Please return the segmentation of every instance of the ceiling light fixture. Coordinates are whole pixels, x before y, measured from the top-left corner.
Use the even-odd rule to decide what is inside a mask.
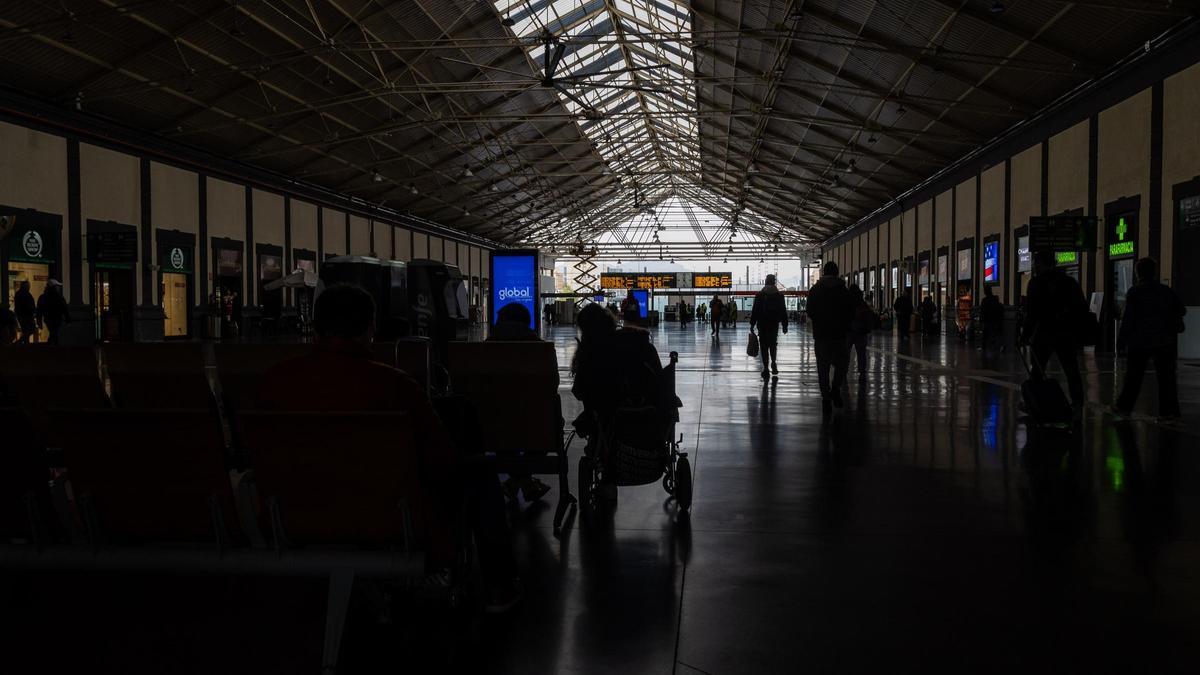
[[[462,175],[465,177],[473,177],[474,175],[469,166],[470,165],[465,165]]]
[[[410,183],[409,188],[412,194],[418,196],[419,192],[415,184]]]
[[[876,136],[873,135],[869,136],[867,143],[871,144],[875,144],[878,140]]]
[[[1007,8],[1004,3],[999,1],[1000,0],[995,0],[989,8],[989,12],[995,14],[999,14],[1005,12]]]
[[[516,21],[509,15],[502,19],[501,24],[507,27],[511,27],[515,26]]]
[[[378,169],[372,169],[372,180],[376,183],[380,183],[384,181],[384,179]]]

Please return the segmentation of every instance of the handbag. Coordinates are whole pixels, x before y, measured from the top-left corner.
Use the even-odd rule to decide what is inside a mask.
[[[748,357],[758,357],[760,349],[759,339],[756,333],[752,332],[749,335],[746,352]]]

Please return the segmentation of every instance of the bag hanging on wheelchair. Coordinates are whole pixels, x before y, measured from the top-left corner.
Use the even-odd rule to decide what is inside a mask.
[[[759,338],[755,332],[750,332],[746,352],[748,357],[757,357],[760,351]]]

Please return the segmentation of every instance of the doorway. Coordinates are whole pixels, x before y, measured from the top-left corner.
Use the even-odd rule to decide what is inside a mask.
[[[9,307],[15,307],[15,296],[23,281],[28,281],[30,285],[30,292],[35,302],[40,298],[46,289],[50,276],[50,268],[49,264],[33,263],[10,262],[8,268],[8,279],[9,285],[7,298]],[[31,341],[44,342],[48,339],[49,332],[44,326],[32,336]]]
[[[161,293],[164,316],[164,338],[186,338],[189,334],[189,275],[182,273],[163,272],[162,276]]]
[[[1116,341],[1124,311],[1127,294],[1133,284],[1134,270],[1134,261],[1132,257],[1110,260],[1109,265],[1108,288],[1111,305],[1110,319],[1105,327],[1106,335],[1105,343],[1111,350],[1115,350]]]
[[[103,268],[94,270],[92,277],[92,295],[94,299],[96,327],[96,338],[103,342],[130,341],[133,334],[133,312],[135,304],[135,292],[133,272],[131,268]]]

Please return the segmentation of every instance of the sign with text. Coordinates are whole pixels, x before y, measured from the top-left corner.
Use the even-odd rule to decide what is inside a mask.
[[[137,233],[132,227],[130,231],[104,231],[87,233],[87,260],[94,264],[131,264],[136,263],[138,255],[138,244]]]
[[[999,241],[986,241],[983,247],[983,279],[985,283],[994,283],[998,281],[999,245]]]
[[[492,290],[491,326],[495,326],[500,309],[509,304],[517,303],[526,307],[530,316],[530,329],[537,331],[537,322],[540,314],[538,310],[539,284],[537,264],[539,253],[535,250],[494,251],[490,258]]]
[[[1029,223],[1029,247],[1031,251],[1051,251],[1086,250],[1094,247],[1097,218],[1093,216],[1060,216],[1031,217]]]
[[[1200,227],[1200,195],[1180,199],[1178,202],[1179,226],[1179,230],[1188,230]]]
[[[705,288],[728,288],[732,287],[732,273],[726,272],[719,272],[715,273],[695,273],[693,276],[693,287],[698,289]]]
[[[667,289],[676,288],[676,273],[601,273],[601,288],[605,290],[648,289]]]
[[[1130,256],[1134,255],[1135,251],[1137,216],[1133,213],[1109,217],[1106,220],[1106,232],[1109,258],[1114,258]]]

